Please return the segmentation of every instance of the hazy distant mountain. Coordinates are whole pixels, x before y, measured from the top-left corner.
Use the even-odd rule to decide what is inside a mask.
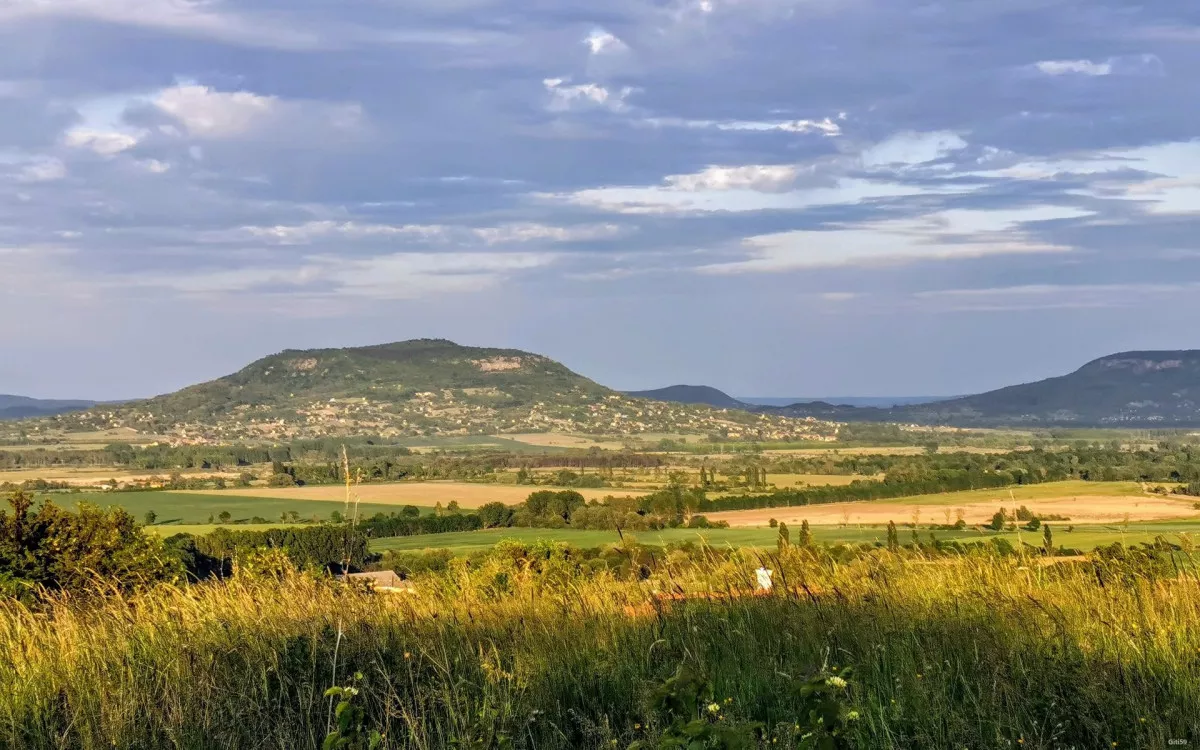
[[[929,424],[980,425],[1174,426],[1200,426],[1200,350],[1181,351],[1147,351],[1119,353],[1097,359],[1067,375],[949,400],[884,409],[836,407],[820,403],[801,403],[769,410],[778,414],[850,421],[891,421]]]
[[[720,408],[747,409],[748,405],[711,386],[681,385],[674,385],[668,387],[651,390],[625,392],[629,396],[667,402],[671,402],[687,404],[701,404]]]
[[[234,374],[147,400],[101,405],[88,411],[56,417],[60,425],[74,430],[125,427],[191,441],[268,440],[360,434],[395,436],[494,434],[555,431],[593,434],[692,433],[762,438],[832,434],[833,425],[805,423],[778,415],[768,422],[750,413],[717,411],[702,405],[651,402],[626,396],[596,383],[543,356],[517,350],[468,347],[443,340],[422,339],[367,347],[282,352],[260,359]]]
[[[0,420],[20,419],[34,417],[49,416],[74,411],[84,410],[96,405],[95,401],[75,400],[53,400],[37,399],[20,396],[0,394]]]
[[[946,396],[906,396],[884,397],[843,396],[797,397],[772,397],[740,396],[736,399],[746,404],[761,406],[786,406],[798,403],[806,403],[819,402],[841,406],[889,408],[888,407],[927,403],[946,400],[956,397]]]

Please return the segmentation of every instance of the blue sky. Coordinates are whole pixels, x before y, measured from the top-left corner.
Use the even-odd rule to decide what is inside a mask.
[[[1200,8],[1183,2],[1097,0],[613,0],[600,4],[561,0],[4,0],[0,13],[0,391],[40,396],[124,398],[161,392],[219,375],[279,349],[366,344],[424,336],[539,351],[615,388],[704,382],[740,395],[957,394],[1058,374],[1108,352],[1137,348],[1200,348],[1200,76]]]

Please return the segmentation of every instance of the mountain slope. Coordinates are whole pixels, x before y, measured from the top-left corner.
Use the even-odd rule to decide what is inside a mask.
[[[689,404],[701,404],[719,408],[746,409],[750,406],[715,388],[709,386],[675,385],[664,388],[641,391],[630,391],[625,394],[635,398],[642,398],[659,401]]]
[[[819,403],[796,404],[771,411],[775,413],[847,421],[888,421],[959,425],[1193,426],[1200,425],[1200,350],[1180,351],[1138,351],[1113,354],[1088,363],[1070,374],[965,397],[886,409],[839,407]]]
[[[47,416],[86,409],[96,405],[95,401],[73,400],[60,400],[38,399],[14,395],[0,394],[0,420],[24,419],[32,417]]]
[[[151,399],[97,408],[56,418],[62,428],[91,430],[126,427],[183,441],[272,440],[357,434],[389,436],[491,434],[554,431],[628,435],[649,432],[681,432],[775,439],[791,436],[818,437],[835,431],[830,425],[787,418],[633,399],[600,385],[543,356],[518,350],[466,347],[443,340],[422,339],[368,347],[283,352],[260,359],[234,374]]]

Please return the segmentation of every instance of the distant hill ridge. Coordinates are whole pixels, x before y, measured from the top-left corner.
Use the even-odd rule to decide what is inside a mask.
[[[685,385],[676,385],[658,389],[626,392],[631,397],[651,399],[651,400],[692,404],[701,404],[721,408],[748,409],[752,406],[730,396],[722,391],[709,386]]]
[[[778,409],[774,413],[847,421],[890,421],[971,426],[1004,425],[1151,426],[1189,427],[1200,425],[1200,350],[1125,351],[1093,360],[1069,374],[964,397],[886,409],[831,406],[827,404],[796,404]]]
[[[83,400],[69,400],[37,399],[28,397],[4,394],[0,394],[0,420],[10,420],[53,415],[86,409],[93,406],[98,402]]]
[[[258,360],[230,375],[147,400],[100,406],[81,413],[60,416],[56,420],[67,429],[103,429],[127,427],[184,441],[273,440],[358,434],[397,436],[494,434],[555,431],[594,434],[691,433],[774,439],[831,436],[836,427],[779,415],[766,417],[741,411],[718,411],[705,406],[655,402],[625,396],[578,374],[550,358],[521,350],[462,346],[444,339],[418,339],[365,347],[283,351]]]

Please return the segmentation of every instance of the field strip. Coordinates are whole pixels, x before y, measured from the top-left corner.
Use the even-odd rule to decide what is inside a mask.
[[[568,489],[539,486],[481,484],[457,482],[431,481],[360,485],[353,490],[361,501],[375,504],[429,506],[440,503],[444,506],[455,500],[463,509],[476,508],[491,502],[501,502],[511,505],[522,503],[533,491]],[[239,497],[305,501],[342,501],[345,497],[345,488],[341,484],[282,488],[239,488],[229,491]],[[623,496],[645,494],[642,490],[604,488],[604,489],[576,489],[586,500],[599,499],[609,495]],[[219,493],[209,490],[180,490],[174,494],[202,494],[211,496]]]
[[[968,525],[987,523],[1000,506],[1013,510],[1023,504],[1038,516],[1052,515],[1069,517],[1071,523],[1121,523],[1126,520],[1139,521],[1190,519],[1200,517],[1191,500],[1149,495],[1077,495],[1012,501],[1005,493],[997,492],[991,500],[957,503],[946,501],[937,503],[864,501],[706,513],[706,517],[713,521],[726,521],[733,527],[765,526],[772,519],[792,525],[806,520],[812,525],[823,525],[911,523],[915,514],[920,525],[954,523],[960,509],[963,513]]]

